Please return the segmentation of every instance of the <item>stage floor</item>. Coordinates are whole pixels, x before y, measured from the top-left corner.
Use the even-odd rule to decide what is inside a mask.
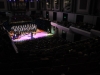
[[[40,37],[45,37],[53,35],[53,34],[45,32],[45,31],[37,29],[39,30],[35,33],[37,34],[33,34],[33,39],[42,38]],[[29,34],[21,34],[19,38],[17,39],[11,39],[15,42],[23,42],[21,41],[31,40],[32,39],[31,36],[32,38],[31,33],[27,33]]]

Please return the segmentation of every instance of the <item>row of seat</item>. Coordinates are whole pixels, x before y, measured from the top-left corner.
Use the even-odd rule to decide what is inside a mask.
[[[90,32],[91,29],[95,29],[95,25],[89,24],[89,23],[78,22],[78,23],[68,22],[68,21],[56,22],[57,23],[60,25],[64,26],[65,27],[69,28],[71,26],[87,31],[89,31]],[[55,22],[55,21],[54,21]]]
[[[5,30],[1,30],[0,34],[2,37],[1,43],[0,46],[1,50],[0,57],[0,74],[4,73],[5,74],[9,74],[13,75],[22,74],[37,75],[41,74],[48,75],[46,74],[53,75],[57,74],[60,75],[69,75],[76,74],[87,75],[100,74],[99,70],[100,70],[100,51],[99,52],[100,46],[100,37],[89,38],[89,39],[79,41],[75,42],[68,42],[68,41],[61,38],[55,37],[54,36],[50,37],[41,38],[33,40],[26,41],[21,43],[15,43],[18,49],[19,53],[17,54],[14,53],[12,48],[11,45],[11,41],[7,35],[7,31],[6,33]]]

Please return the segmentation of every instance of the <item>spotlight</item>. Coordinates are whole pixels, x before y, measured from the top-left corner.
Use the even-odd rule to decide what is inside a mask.
[[[30,0],[30,2],[33,2],[33,0]]]

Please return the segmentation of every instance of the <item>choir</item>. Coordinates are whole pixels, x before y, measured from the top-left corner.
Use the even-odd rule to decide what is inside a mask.
[[[37,29],[37,25],[35,24],[23,24],[25,25],[12,26],[11,28],[11,32],[12,30],[14,34],[12,38],[15,39],[19,37],[21,35],[27,35],[29,33],[36,34]]]

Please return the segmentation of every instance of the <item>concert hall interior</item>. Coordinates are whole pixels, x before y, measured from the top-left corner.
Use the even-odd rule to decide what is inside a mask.
[[[100,75],[100,45],[100,0],[0,0],[0,75],[4,75],[8,74],[13,75],[25,74],[30,75],[41,75],[39,74],[46,75],[71,75],[75,74],[86,75]]]

